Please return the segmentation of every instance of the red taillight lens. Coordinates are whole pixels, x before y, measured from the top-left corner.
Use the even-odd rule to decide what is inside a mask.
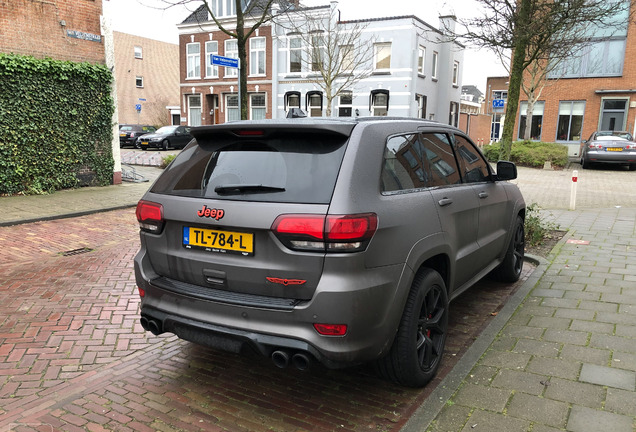
[[[141,289],[143,288],[137,287],[138,289],[138,291],[140,298],[144,298],[145,296],[145,290]]]
[[[348,215],[281,215],[274,222],[271,229],[283,244],[294,250],[338,252],[357,252],[365,249],[377,229],[377,215],[373,213]]]
[[[347,331],[347,325],[341,324],[323,324],[315,323],[314,326],[315,330],[321,335],[326,336],[344,336]]]
[[[163,206],[160,204],[143,200],[139,200],[136,211],[136,215],[140,228],[145,231],[155,233],[161,232],[164,223],[163,214]]]

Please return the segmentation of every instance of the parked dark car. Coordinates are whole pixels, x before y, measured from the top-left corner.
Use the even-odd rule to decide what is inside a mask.
[[[623,131],[596,131],[591,135],[589,139],[582,142],[580,151],[581,159],[581,164],[584,169],[589,168],[596,163],[619,164],[627,166],[631,170],[636,170],[636,143],[633,137],[629,132]]]
[[[155,132],[156,128],[151,125],[124,124],[120,126],[119,132],[120,136],[120,148],[127,146],[131,146],[139,148],[137,141],[140,136],[149,133]]]
[[[142,150],[146,150],[149,148],[159,148],[165,150],[171,147],[176,148],[183,148],[189,143],[192,138],[190,134],[191,128],[186,126],[178,126],[164,126],[160,128],[153,133],[142,136],[140,140],[140,146]]]
[[[134,260],[136,281],[141,299],[141,326],[156,335],[167,331],[189,341],[239,353],[248,348],[270,358],[276,366],[304,369],[316,361],[333,368],[374,361],[379,374],[401,385],[421,387],[433,378],[442,360],[448,326],[449,302],[489,273],[499,280],[510,283],[519,280],[524,258],[524,221],[527,208],[518,187],[509,181],[518,175],[514,163],[499,161],[496,173],[473,142],[460,129],[430,121],[374,117],[367,119],[300,119],[235,122],[192,129],[193,141],[174,159],[139,202],[136,213],[140,228],[141,248]]]

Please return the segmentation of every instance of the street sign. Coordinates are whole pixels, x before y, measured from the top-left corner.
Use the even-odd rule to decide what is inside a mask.
[[[227,57],[215,55],[211,54],[211,64],[219,66],[234,68],[239,68],[239,60],[234,58]]]
[[[144,98],[138,98],[139,101],[146,101],[146,99]]]
[[[500,109],[503,110],[505,102],[505,100],[503,99],[493,99],[492,103],[493,109],[498,110],[496,109]]]
[[[137,104],[136,103],[135,108],[139,113],[141,110],[142,109],[141,104]]]

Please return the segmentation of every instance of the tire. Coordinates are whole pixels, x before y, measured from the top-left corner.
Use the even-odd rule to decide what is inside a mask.
[[[582,158],[581,161],[581,165],[583,169],[590,169],[591,167],[591,163],[584,158]]]
[[[168,149],[169,145],[169,141],[166,139],[165,138],[162,142],[162,147],[161,147],[164,151]]]
[[[636,169],[636,164],[630,164],[628,168],[629,171],[635,171]]]
[[[496,280],[509,283],[516,282],[520,277],[522,270],[525,252],[525,232],[523,219],[519,216],[517,216],[511,239],[506,252],[504,259],[500,265],[493,271],[492,275]]]
[[[442,359],[448,327],[448,297],[444,281],[438,272],[431,269],[425,268],[418,272],[412,284],[398,330],[389,353],[384,357],[376,361],[376,370],[381,376],[398,384],[410,387],[424,387],[436,374]]]

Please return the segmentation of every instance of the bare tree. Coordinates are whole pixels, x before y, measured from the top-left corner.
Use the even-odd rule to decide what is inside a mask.
[[[231,21],[232,24],[224,24],[220,22],[215,13],[214,9],[210,5],[211,1],[207,0],[160,0],[169,8],[178,5],[199,4],[201,9],[207,12],[207,16],[216,24],[220,31],[237,40],[238,54],[238,58],[240,63],[239,76],[239,86],[240,90],[239,99],[241,117],[242,121],[248,118],[247,85],[247,43],[251,35],[261,26],[271,20],[271,8],[275,0],[234,0],[234,8],[236,15],[236,20]],[[293,3],[284,1],[277,1],[284,7],[291,7]],[[200,14],[195,13],[196,19],[201,19]],[[229,27],[235,23],[235,28]],[[200,22],[202,23],[207,22],[207,20]]]
[[[321,89],[326,99],[326,116],[330,117],[332,113],[333,101],[345,92],[352,91],[356,84],[368,77],[372,71],[371,64],[374,54],[374,38],[370,37],[365,38],[363,33],[367,26],[362,23],[355,21],[339,22],[337,9],[331,8],[327,11],[323,9],[307,8],[280,14],[276,19],[277,24],[288,32],[290,36],[290,43],[300,43],[300,47],[295,52],[293,61],[301,71],[307,71],[307,77],[315,82],[316,86]]]
[[[525,71],[533,64],[545,65],[554,59],[561,59],[580,51],[584,45],[600,39],[608,39],[619,26],[626,24],[631,17],[631,10],[636,0],[476,0],[483,12],[481,17],[459,20],[465,31],[455,36],[481,48],[487,48],[501,55],[505,52],[511,52],[509,90],[502,139],[502,151],[500,158],[509,159],[520,93]]]

